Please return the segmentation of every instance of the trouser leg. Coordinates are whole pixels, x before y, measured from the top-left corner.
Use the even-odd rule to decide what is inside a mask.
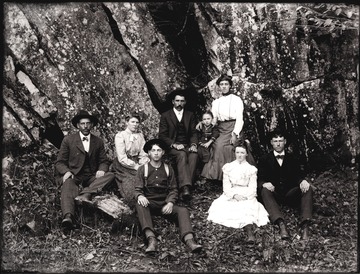
[[[80,194],[91,193],[91,194],[95,194],[101,191],[105,186],[109,184],[114,180],[115,176],[112,172],[106,172],[104,176],[97,178],[93,179],[95,178],[90,179],[90,184],[82,190]]]
[[[279,206],[275,198],[276,193],[269,190],[265,188],[262,188],[261,193],[262,199],[265,207],[269,214],[271,222],[273,222],[273,223],[278,219],[280,218],[283,219],[283,215],[282,214]]]
[[[79,192],[78,184],[77,184],[76,180],[68,178],[64,183],[63,183],[61,191],[61,208],[63,216],[65,216],[65,214],[70,213],[74,216],[75,210],[75,205],[74,198],[78,196]]]
[[[287,203],[293,206],[299,206],[300,204],[300,214],[301,222],[306,221],[304,220],[309,220],[312,218],[313,202],[313,191],[311,186],[308,191],[304,193],[301,191],[300,187],[295,187],[288,191],[288,192],[285,197]]]
[[[192,182],[191,180],[188,159],[187,152],[183,150],[170,149],[170,154],[175,155],[176,157],[176,164],[178,180],[179,188],[183,187],[184,186],[191,186]]]
[[[188,164],[190,175],[190,180],[191,184],[193,184],[196,170],[197,165],[198,161],[198,154],[196,153],[188,152]]]
[[[182,207],[175,205],[173,207],[173,215],[174,213],[177,217],[179,226],[180,237],[183,242],[183,240],[185,235],[192,233],[193,235],[193,232],[190,219],[190,214],[187,208],[186,207]]]
[[[136,203],[136,210],[141,227],[143,231],[147,229],[149,229],[152,231],[154,231],[154,229],[151,214],[150,210],[150,206],[144,207],[143,206]]]

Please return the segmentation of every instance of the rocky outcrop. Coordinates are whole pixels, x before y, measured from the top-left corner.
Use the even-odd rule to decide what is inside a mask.
[[[358,155],[360,142],[358,119],[358,25],[359,19],[357,6],[334,4],[290,4],[177,2],[141,3],[130,2],[66,3],[26,3],[8,2],[4,4],[5,47],[3,93],[4,99],[3,123],[4,131],[3,138],[7,149],[32,145],[41,145],[46,139],[58,148],[64,135],[73,130],[70,120],[78,109],[83,108],[99,115],[100,122],[95,131],[106,140],[109,156],[113,158],[113,140],[116,132],[124,128],[124,117],[131,111],[138,111],[144,118],[142,128],[147,139],[157,136],[159,115],[170,106],[167,94],[178,88],[188,90],[188,107],[199,116],[218,95],[215,79],[222,73],[232,74],[234,81],[234,90],[245,102],[245,133],[252,143],[255,156],[262,154],[267,150],[266,134],[277,125],[288,129],[292,137],[291,149],[295,150],[310,163],[315,163],[326,154],[329,162],[341,161],[348,164]]]

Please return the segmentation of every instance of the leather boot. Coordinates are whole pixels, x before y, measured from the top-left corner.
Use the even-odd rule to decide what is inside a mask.
[[[192,253],[197,253],[201,251],[202,247],[202,246],[196,243],[193,238],[191,239],[186,240],[186,242],[185,242],[187,247],[189,248]]]
[[[189,201],[191,198],[190,188],[187,186],[183,186],[182,189],[181,196],[182,200],[187,201]]]
[[[151,236],[148,239],[148,245],[145,251],[146,254],[151,254],[156,252],[157,250],[157,241],[155,237]]]
[[[67,230],[69,230],[73,229],[73,217],[71,213],[67,213],[66,215],[65,213],[64,219],[62,221],[62,227]]]
[[[290,237],[285,224],[283,220],[282,220],[278,222],[278,224],[280,231],[280,235],[282,239],[289,239]]]
[[[301,227],[301,231],[302,231],[301,235],[301,239],[304,240],[308,240],[309,238],[309,231],[308,222],[304,222]]]
[[[247,235],[246,242],[249,244],[254,244],[255,242],[255,237],[253,231],[253,226],[250,224],[245,226],[245,231],[246,229]]]

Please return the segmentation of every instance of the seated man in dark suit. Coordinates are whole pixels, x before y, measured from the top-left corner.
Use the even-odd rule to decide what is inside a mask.
[[[173,108],[161,114],[159,129],[159,138],[163,140],[170,149],[169,154],[174,155],[176,159],[178,182],[181,193],[180,194],[183,200],[187,200],[191,198],[190,188],[193,184],[198,157],[197,150],[198,140],[197,133],[195,128],[196,124],[195,118],[193,113],[183,109],[186,103],[185,94],[180,90],[172,92],[172,98]]]
[[[300,206],[301,212],[301,218],[300,227],[302,231],[302,239],[306,240],[309,238],[308,231],[308,227],[312,216],[313,200],[312,202],[313,192],[312,187],[305,179],[299,162],[292,154],[285,152],[285,147],[287,140],[284,132],[278,129],[270,133],[270,142],[274,150],[261,158],[258,164],[258,189],[265,207],[269,214],[271,221],[279,226],[281,238],[285,239],[290,238],[278,202],[294,206]]]
[[[91,202],[91,196],[101,190],[107,185],[113,181],[115,177],[113,173],[108,172],[110,162],[107,157],[102,139],[90,133],[92,128],[97,124],[98,120],[95,116],[90,115],[87,111],[82,110],[71,120],[72,124],[80,131],[67,136],[63,139],[55,165],[56,170],[59,175],[57,179],[62,184],[61,195],[61,206],[63,217],[62,226],[66,229],[72,229],[74,224],[74,220],[75,200],[78,203]],[[81,183],[84,187],[79,196],[79,186]]]

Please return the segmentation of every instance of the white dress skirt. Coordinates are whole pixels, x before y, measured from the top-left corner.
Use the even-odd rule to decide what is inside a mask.
[[[241,228],[249,224],[255,224],[258,226],[266,225],[269,221],[268,214],[263,205],[257,201],[256,197],[257,181],[257,168],[245,161],[240,163],[236,160],[223,166],[223,194],[212,203],[208,211],[208,216],[207,220],[229,227],[237,228]],[[241,196],[245,199],[238,202],[233,196],[237,194]]]

